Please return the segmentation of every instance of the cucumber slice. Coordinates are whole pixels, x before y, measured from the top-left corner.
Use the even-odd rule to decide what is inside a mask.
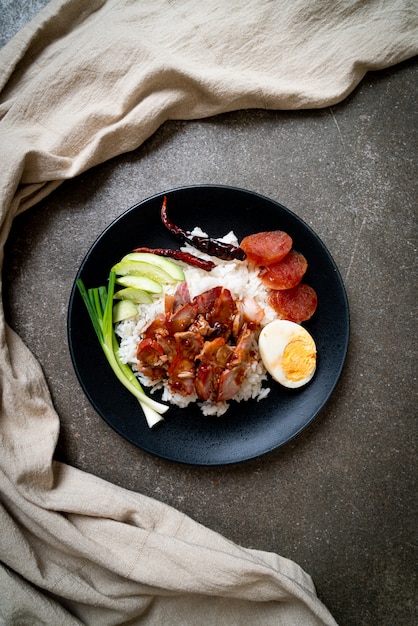
[[[138,312],[136,307],[132,300],[120,300],[115,304],[113,308],[112,317],[113,323],[117,323],[130,318],[136,316]]]
[[[175,279],[163,269],[150,263],[133,260],[122,260],[110,269],[118,275],[132,275],[145,276],[160,283],[165,284],[174,283]]]
[[[153,300],[149,293],[145,291],[131,287],[126,287],[114,293],[114,299],[119,300],[130,300],[137,304],[152,304]]]
[[[139,252],[137,253],[129,253],[122,258],[121,263],[127,261],[134,261],[152,264],[162,269],[168,274],[178,281],[185,281],[185,276],[183,270],[178,264],[165,257],[159,256],[151,253]]]
[[[142,276],[127,275],[125,276],[121,276],[116,278],[116,283],[125,287],[131,287],[135,289],[139,289],[151,293],[162,293],[163,289],[161,284],[149,278]]]

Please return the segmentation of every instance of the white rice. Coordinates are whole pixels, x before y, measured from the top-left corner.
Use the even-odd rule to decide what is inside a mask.
[[[190,293],[191,298],[218,285],[229,289],[234,299],[241,299],[245,296],[251,296],[264,311],[264,317],[260,325],[263,326],[277,318],[277,314],[268,303],[267,292],[258,276],[258,270],[245,261],[223,261],[200,252],[187,245],[181,248],[184,252],[189,252],[204,259],[209,259],[216,263],[216,267],[208,272],[181,262],[176,261],[183,269]],[[142,340],[143,334],[154,319],[164,311],[164,294],[174,294],[178,284],[164,286],[163,294],[155,296],[152,304],[138,305],[138,315],[134,318],[118,323],[115,330],[120,340],[119,354],[122,362],[130,364],[141,383],[152,390],[163,388],[162,400],[184,408],[192,402],[197,402],[204,415],[221,415],[226,412],[229,406],[227,402],[215,403],[211,401],[202,402],[194,395],[185,397],[172,393],[163,381],[152,381],[137,370],[136,352],[138,343]],[[259,355],[257,343],[254,341],[254,351],[258,357],[249,370],[238,393],[232,400],[239,402],[252,399],[263,400],[271,389],[262,386],[267,379],[266,371]],[[238,245],[237,239],[232,231],[220,239],[225,242]],[[193,234],[206,236],[200,229],[195,228]]]

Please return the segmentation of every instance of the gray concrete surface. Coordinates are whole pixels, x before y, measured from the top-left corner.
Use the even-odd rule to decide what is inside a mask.
[[[115,483],[166,502],[243,546],[272,551],[296,561],[312,575],[319,595],[341,626],[412,626],[417,623],[416,554],[416,327],[417,69],[416,59],[390,69],[368,74],[355,92],[339,105],[325,110],[292,112],[240,111],[205,120],[166,123],[141,147],[65,183],[47,199],[16,220],[7,248],[5,297],[9,321],[42,363],[62,425],[56,457]],[[182,466],[153,457],[121,439],[97,415],[81,391],[73,370],[66,339],[66,312],[70,290],[79,265],[89,246],[111,221],[135,203],[151,195],[177,186],[204,183],[225,184],[250,189],[279,201],[307,221],[329,248],[344,278],[351,309],[351,339],[346,366],[335,393],[319,417],[296,440],[266,456],[237,465],[209,468]],[[21,25],[20,3],[2,4],[10,16],[8,23]],[[11,25],[5,39],[14,32]]]

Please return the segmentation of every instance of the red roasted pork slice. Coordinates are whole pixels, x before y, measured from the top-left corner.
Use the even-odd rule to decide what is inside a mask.
[[[202,314],[198,314],[193,322],[189,327],[188,330],[196,333],[204,337],[210,334],[211,328],[209,324],[205,318]]]
[[[186,282],[181,282],[177,287],[176,291],[173,295],[165,294],[165,313],[168,317],[174,313],[185,304],[190,303],[190,295],[188,286]]]
[[[194,361],[183,355],[180,351],[172,360],[168,372],[168,384],[172,393],[178,393],[184,396],[193,394],[195,387],[195,378]]]
[[[233,322],[237,309],[236,304],[229,290],[223,288],[214,303],[212,311],[207,318],[212,330],[211,335],[212,338],[221,337],[228,339],[232,332]]]
[[[195,385],[195,390],[197,395],[200,400],[205,401],[209,400],[213,394],[215,382],[214,381],[214,368],[208,363],[201,363],[198,367],[196,372]]]
[[[299,252],[295,250],[291,250],[281,261],[260,269],[259,275],[264,285],[268,288],[281,290],[292,288],[300,282],[306,272],[308,265],[306,258]]]
[[[192,394],[195,388],[195,360],[197,356],[203,348],[204,340],[202,336],[194,332],[187,331],[175,333],[174,338],[176,346],[176,354],[171,360],[170,366],[168,370],[168,382],[171,390],[184,396]]]
[[[138,344],[137,351],[137,358],[139,362],[137,366],[139,371],[153,380],[159,379],[165,375],[165,355],[163,347],[154,339],[149,338],[145,338]]]
[[[243,300],[241,301],[244,321],[257,326],[259,325],[264,317],[264,309],[258,305],[254,299],[249,296],[244,296]]]
[[[218,402],[227,401],[233,398],[239,391],[252,360],[252,349],[254,336],[254,332],[244,325],[232,355],[227,364],[220,377],[216,401]]]
[[[181,282],[178,286],[175,293],[174,298],[174,305],[173,310],[174,312],[183,305],[191,301],[190,294],[187,282]]]
[[[240,246],[247,255],[247,260],[259,266],[267,266],[280,261],[291,250],[293,243],[292,238],[284,231],[277,230],[275,231],[266,231],[249,235],[242,240]]]
[[[154,319],[148,327],[144,333],[144,338],[150,338],[154,339],[161,335],[165,335],[169,334],[169,330],[166,321],[166,317],[163,313]]]
[[[209,335],[213,338],[220,336],[228,338],[232,331],[233,320],[237,310],[236,304],[229,290],[218,286],[200,294],[193,298],[192,303],[197,305],[198,314],[202,314],[212,329]]]
[[[176,332],[174,336],[175,341],[177,349],[177,353],[192,360],[194,360],[201,351],[203,347],[204,343],[204,338],[199,334],[189,330],[182,332]]]
[[[176,351],[175,345],[175,341],[168,326],[166,316],[162,313],[153,321],[144,333],[144,338],[155,340],[162,347],[165,356],[164,361],[169,360]]]
[[[194,321],[196,317],[197,313],[197,305],[190,303],[186,303],[181,306],[176,312],[172,314],[169,318],[168,324],[171,330],[172,334],[183,331],[189,327]]]
[[[195,389],[200,400],[208,400],[216,396],[219,382],[219,378],[233,352],[233,348],[227,345],[223,337],[218,337],[210,341],[206,341],[201,352],[197,357],[198,365],[196,373]]]
[[[222,286],[217,286],[202,293],[198,295],[193,298],[193,304],[196,304],[198,308],[198,313],[203,315],[207,320],[211,314],[216,300],[222,291]]]
[[[241,331],[244,323],[247,323],[248,327],[254,330],[258,327],[265,315],[264,309],[258,305],[256,301],[251,296],[244,296],[243,300],[236,301],[236,312],[233,319],[232,332],[233,337],[237,337]]]

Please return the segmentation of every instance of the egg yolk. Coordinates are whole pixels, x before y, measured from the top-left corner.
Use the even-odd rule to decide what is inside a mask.
[[[299,381],[310,375],[314,369],[316,364],[316,355],[315,344],[310,340],[298,338],[291,341],[287,344],[284,350],[282,360],[282,368],[287,379],[293,382]]]

